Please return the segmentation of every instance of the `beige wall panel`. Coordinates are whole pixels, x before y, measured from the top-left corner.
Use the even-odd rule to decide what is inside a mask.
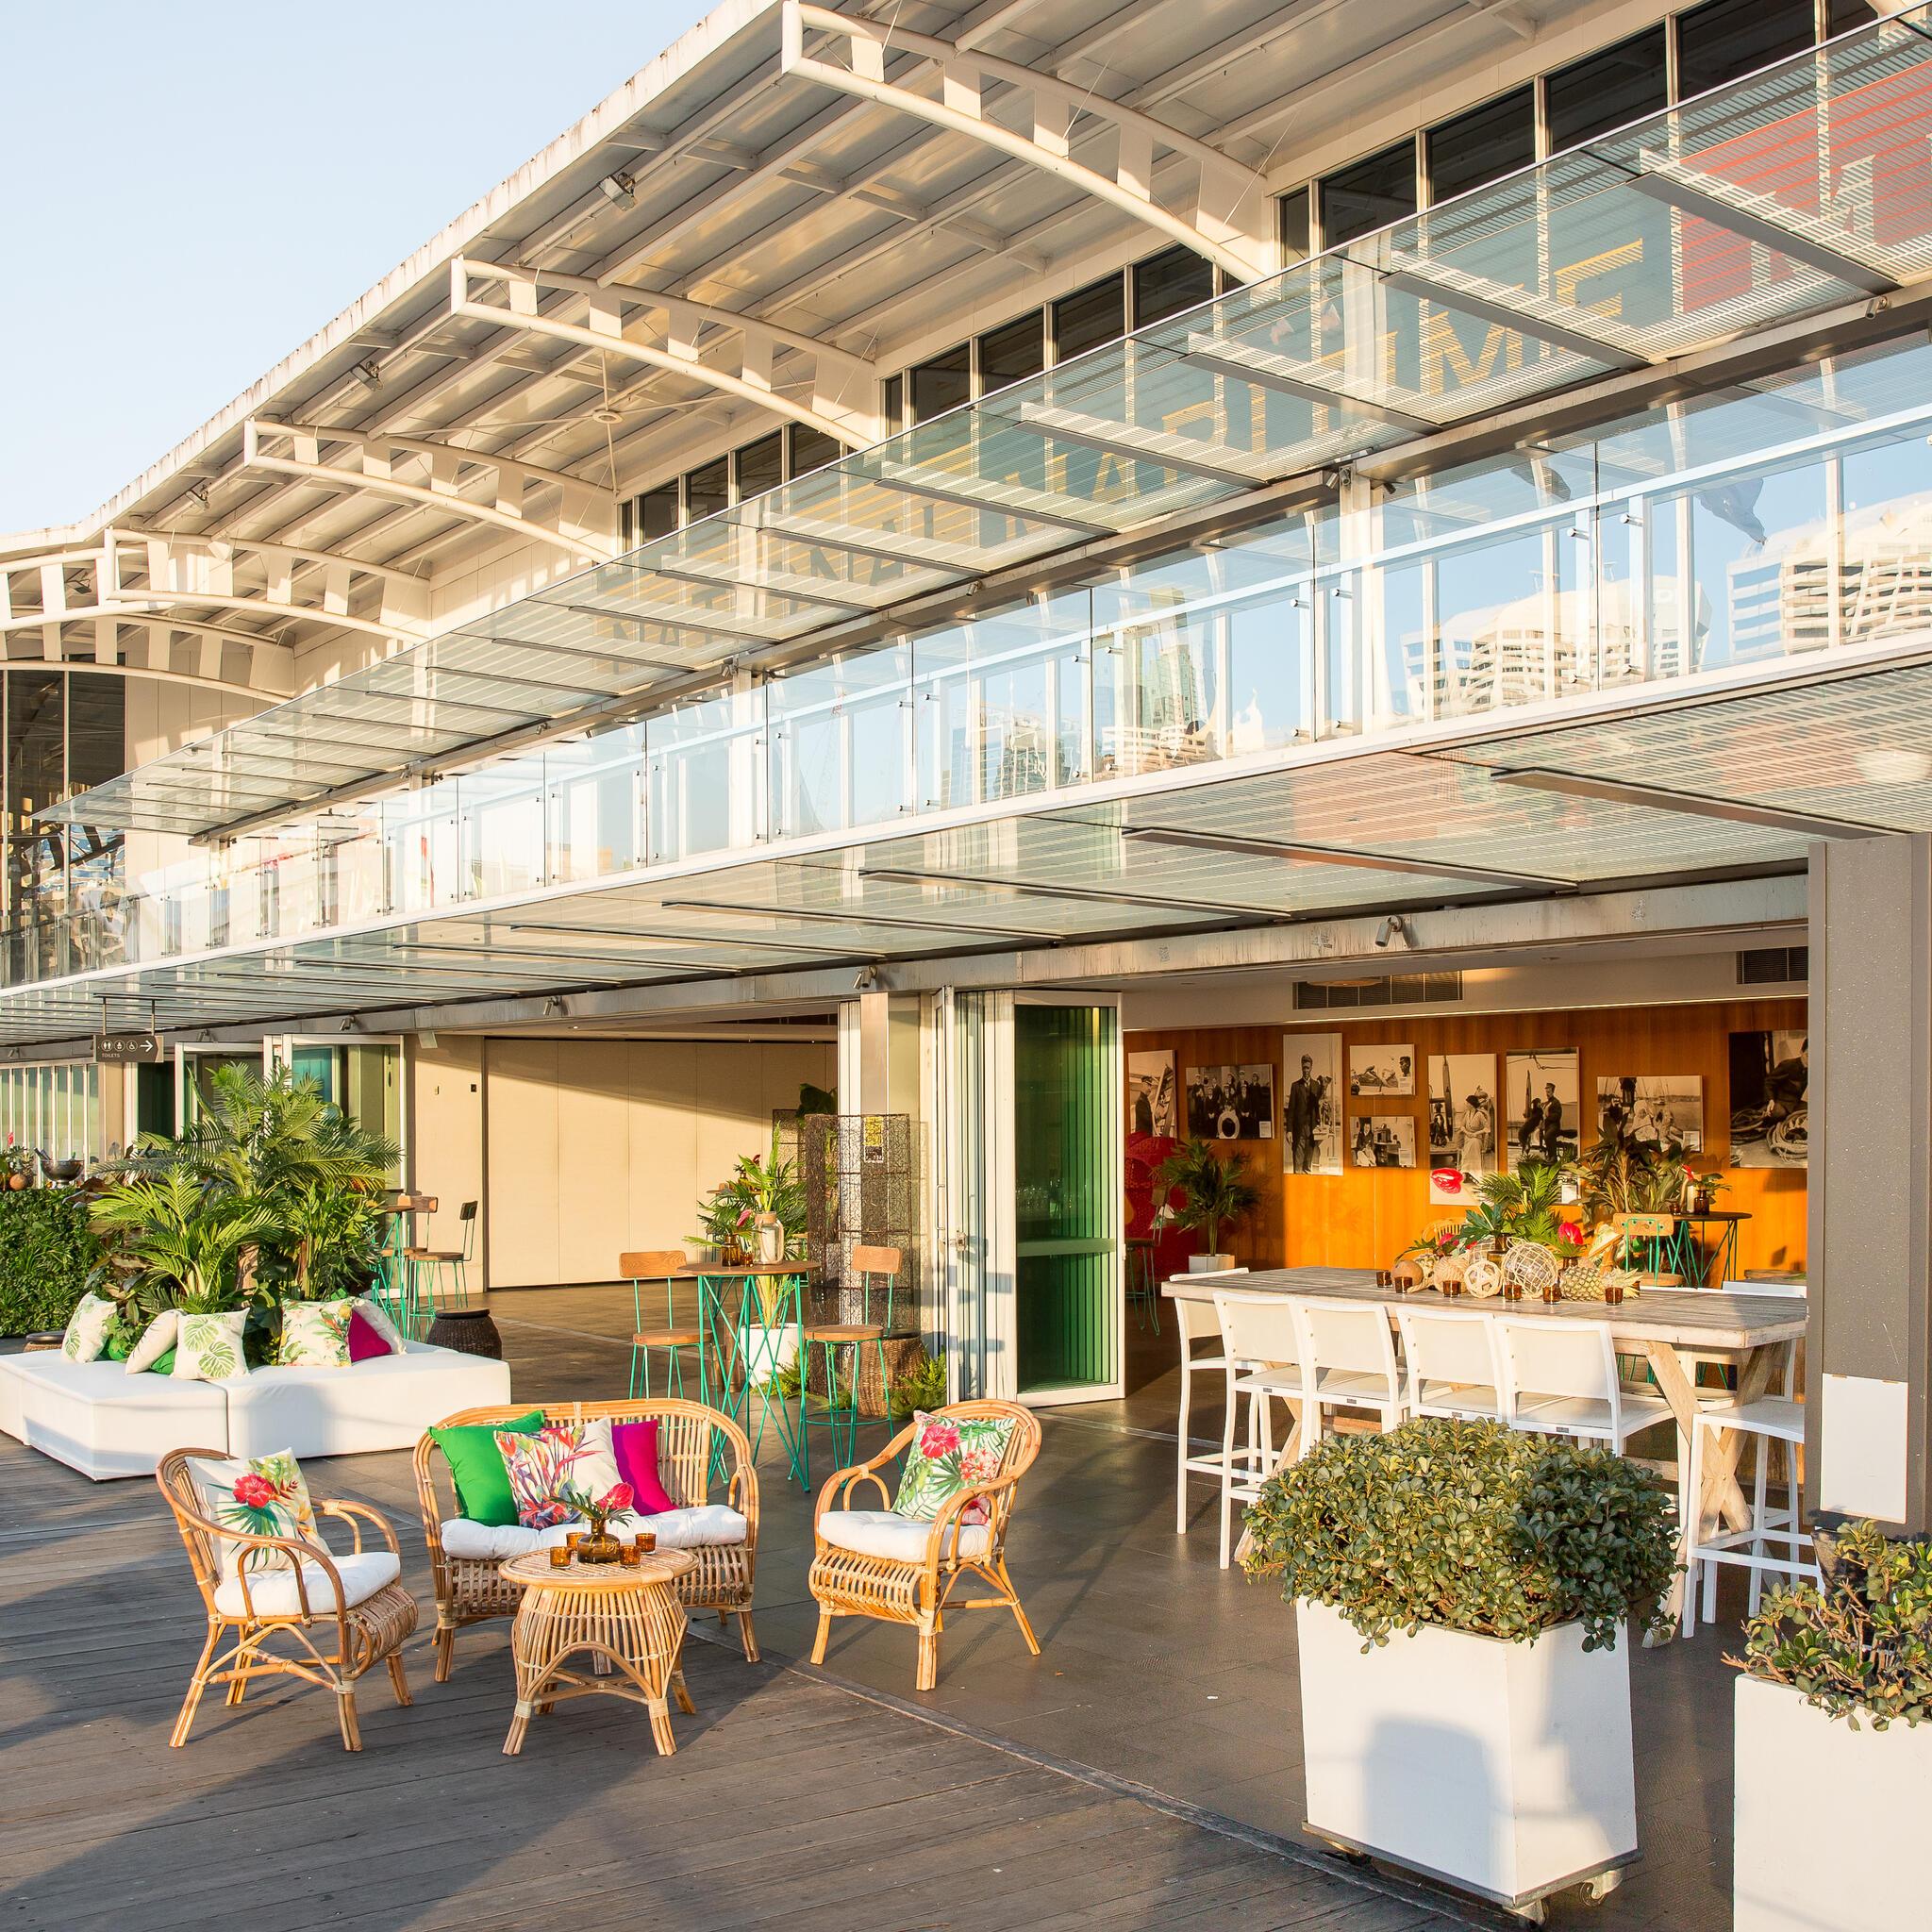
[[[463,1245],[459,1211],[462,1202],[474,1199],[480,1202],[475,1251],[481,1260],[472,1268],[472,1288],[489,1286],[491,1202],[484,1185],[484,1041],[441,1035],[432,1049],[412,1039],[406,1049],[410,1074],[411,1116],[408,1131],[408,1168],[413,1186],[440,1200],[438,1213],[415,1224],[426,1246],[454,1251]]]
[[[693,1042],[626,1042],[630,1092],[632,1178],[628,1192],[630,1244],[639,1250],[685,1247],[696,1222],[694,1205],[700,1189],[698,1162],[699,1124],[695,1102],[699,1088],[699,1053],[706,1051]]]
[[[633,1168],[626,1055],[604,1041],[558,1042],[557,1281],[567,1282],[604,1280],[615,1275],[618,1257],[628,1245]]]
[[[559,1124],[558,1041],[493,1040],[489,1044],[488,1109],[492,1285],[502,1287],[552,1285],[558,1280]]]

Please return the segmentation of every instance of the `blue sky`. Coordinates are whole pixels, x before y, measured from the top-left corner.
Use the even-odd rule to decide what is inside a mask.
[[[329,0],[325,7],[274,0],[91,1],[0,0],[0,71],[9,78],[0,145],[0,533],[68,521],[89,513],[703,16],[711,0],[652,0],[631,7],[570,0]]]

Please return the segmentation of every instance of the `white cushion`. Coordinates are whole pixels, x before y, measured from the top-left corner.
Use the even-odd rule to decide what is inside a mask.
[[[244,1603],[242,1581],[239,1576],[225,1580],[214,1591],[215,1605],[225,1615],[245,1615],[250,1602],[257,1616],[299,1614],[301,1603],[292,1568],[265,1572],[251,1572],[248,1580],[248,1603]],[[385,1549],[330,1557],[341,1580],[343,1606],[353,1607],[400,1577],[398,1556]],[[337,1600],[328,1574],[318,1565],[305,1562],[301,1569],[310,1612],[321,1617],[334,1614]]]
[[[178,1311],[171,1308],[161,1311],[149,1323],[126,1359],[125,1372],[131,1374],[146,1373],[175,1344],[179,1319]]]
[[[225,1383],[243,1379],[249,1372],[244,1351],[245,1309],[182,1314],[177,1326],[173,1374],[177,1379]]]
[[[112,1300],[89,1291],[81,1296],[64,1329],[60,1352],[65,1360],[78,1364],[91,1362],[101,1357],[117,1320],[118,1310]]]
[[[88,1363],[68,1363],[56,1350],[0,1356],[0,1430],[96,1480],[154,1474],[159,1457],[176,1448],[191,1447],[225,1453],[229,1442],[227,1391],[239,1385],[204,1383],[148,1374],[128,1375],[120,1362],[103,1359]],[[263,1435],[255,1453],[264,1453],[285,1445]]]
[[[930,1522],[909,1519],[887,1510],[835,1510],[826,1512],[818,1520],[817,1533],[834,1546],[856,1554],[908,1562],[923,1562],[933,1525]],[[958,1554],[963,1557],[976,1557],[986,1553],[989,1541],[988,1525],[974,1524],[958,1531]],[[949,1522],[941,1546],[942,1560],[953,1550],[953,1526]]]
[[[684,1549],[741,1544],[747,1540],[748,1524],[740,1513],[723,1506],[708,1505],[643,1517],[622,1516],[611,1519],[610,1528],[621,1537],[633,1536],[641,1527],[654,1531],[661,1548]],[[441,1539],[446,1555],[458,1560],[501,1560],[564,1542],[569,1535],[582,1529],[575,1521],[538,1530],[516,1524],[494,1526],[461,1518],[442,1522]]]
[[[511,1401],[509,1371],[504,1362],[410,1341],[402,1353],[372,1358],[344,1370],[265,1367],[225,1386],[227,1403],[227,1447],[232,1455],[254,1457],[287,1446],[298,1458],[412,1448],[428,1426],[467,1407],[506,1406]]]

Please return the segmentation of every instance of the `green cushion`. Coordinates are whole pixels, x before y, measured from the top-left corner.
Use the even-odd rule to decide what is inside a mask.
[[[513,1526],[520,1521],[502,1456],[493,1439],[498,1431],[533,1434],[542,1427],[544,1415],[541,1407],[520,1417],[495,1424],[432,1427],[429,1432],[449,1463],[458,1496],[459,1512],[467,1519],[490,1526]]]
[[[176,1352],[171,1347],[150,1364],[147,1372],[165,1375],[172,1374]]]

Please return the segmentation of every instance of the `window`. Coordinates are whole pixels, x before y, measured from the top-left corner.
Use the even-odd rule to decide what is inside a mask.
[[[1417,212],[1416,151],[1413,140],[1407,140],[1324,178],[1320,185],[1321,238],[1323,248],[1328,248]]]
[[[808,425],[794,425],[790,427],[790,460],[787,474],[789,477],[797,477],[835,460],[843,453],[844,446],[836,439]]]
[[[740,448],[735,454],[737,475],[736,500],[741,502],[778,487],[783,480],[783,433],[775,431]]]
[[[1133,327],[1141,328],[1211,299],[1214,292],[1213,265],[1185,246],[1176,246],[1136,265],[1132,271]]]
[[[1815,40],[1814,0],[1709,0],[1678,17],[1678,99],[1686,99],[1810,47]]]
[[[680,489],[678,482],[675,480],[643,492],[631,505],[632,525],[626,541],[633,544],[652,541],[675,533],[679,525]]]
[[[1827,0],[1825,32],[1828,38],[1849,31],[1880,17],[1878,8],[1868,0]]]
[[[1117,274],[1072,293],[1053,304],[1053,346],[1055,362],[1063,362],[1124,334],[1124,278]]]
[[[1553,73],[1546,81],[1546,113],[1551,153],[1561,152],[1663,108],[1667,104],[1666,27],[1662,24]]]
[[[971,344],[963,342],[908,372],[912,423],[923,423],[971,399]]]
[[[693,523],[728,506],[729,498],[729,458],[722,456],[691,471],[686,475],[686,524]]]
[[[887,435],[896,434],[905,428],[904,410],[904,380],[902,375],[894,375],[884,382],[882,411]]]
[[[985,394],[1037,375],[1044,368],[1044,311],[1035,310],[978,338],[981,394]]]
[[[1280,232],[1285,260],[1291,262],[1307,258],[1311,249],[1311,189],[1303,188],[1282,197],[1280,203]]]
[[[1534,89],[1525,86],[1436,126],[1425,136],[1431,204],[1436,204],[1533,163],[1535,157]]]

